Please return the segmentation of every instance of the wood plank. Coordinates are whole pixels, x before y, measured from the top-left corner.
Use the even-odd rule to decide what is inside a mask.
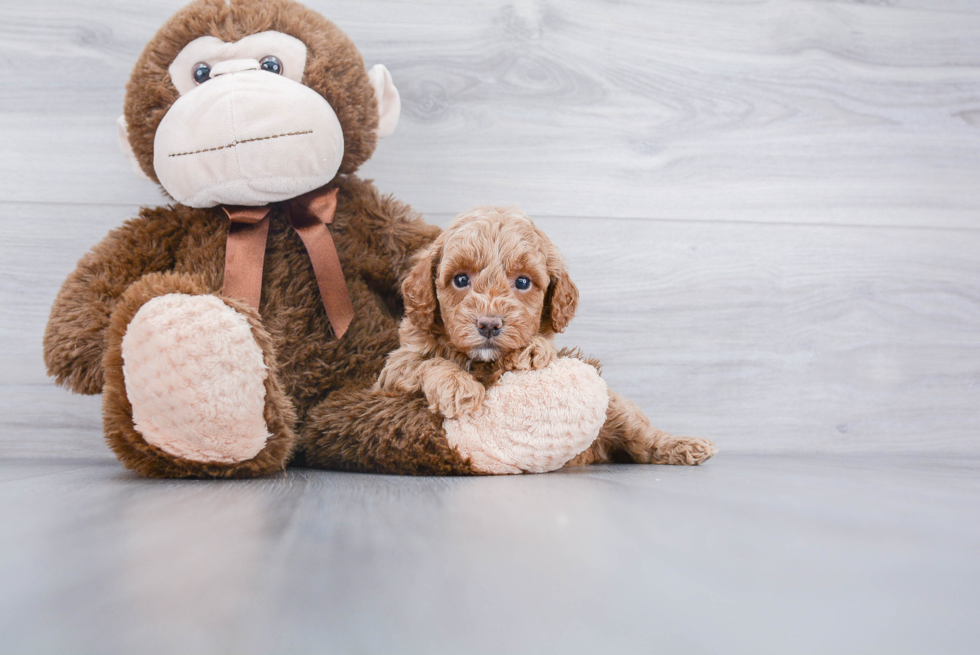
[[[121,472],[113,463],[0,460],[0,600],[0,629],[11,652],[189,653],[348,652],[409,653],[647,653],[657,651],[683,653],[972,653],[980,633],[969,612],[979,602],[980,570],[975,553],[980,544],[980,465],[976,459],[722,456],[700,468],[611,466],[536,476],[472,479],[400,478],[297,470],[263,480],[235,482],[149,481]],[[9,475],[30,469],[30,478]]]
[[[452,213],[478,202],[516,202],[540,216],[601,216],[847,224],[976,226],[980,197],[980,99],[980,10],[963,2],[943,5],[805,1],[743,4],[711,2],[608,3],[580,0],[555,6],[532,3],[379,3],[370,11],[361,3],[311,4],[331,16],[356,39],[368,62],[388,63],[403,94],[404,117],[398,134],[383,144],[365,172],[425,212]],[[141,204],[159,198],[153,187],[134,179],[116,152],[114,118],[120,111],[123,85],[141,47],[179,2],[154,2],[137,8],[117,2],[64,3],[54,0],[5,7],[0,53],[9,64],[1,71],[0,130],[0,200]]]
[[[604,375],[612,387],[638,401],[658,426],[673,432],[710,436],[725,450],[759,452],[980,451],[980,367],[980,233],[973,231],[597,219],[538,219],[565,254],[582,295],[578,317],[558,342],[580,346],[605,362]],[[25,426],[50,414],[57,427],[76,411],[86,412],[83,424],[97,430],[98,405],[60,407],[68,394],[47,386],[41,359],[41,338],[52,299],[76,260],[111,227],[135,211],[129,207],[0,204],[0,216],[15,217],[0,247],[0,292],[6,311],[0,315],[0,384],[30,385],[41,410],[17,391],[5,403],[6,426]],[[450,216],[436,215],[433,222],[445,225]]]

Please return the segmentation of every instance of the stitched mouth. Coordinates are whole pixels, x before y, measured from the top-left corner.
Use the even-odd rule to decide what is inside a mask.
[[[312,134],[314,130],[285,133],[280,134],[233,141],[232,143],[220,146],[193,151],[178,153],[174,153],[167,156],[171,157],[177,157],[216,151],[234,147],[242,144],[279,138],[302,135]]]

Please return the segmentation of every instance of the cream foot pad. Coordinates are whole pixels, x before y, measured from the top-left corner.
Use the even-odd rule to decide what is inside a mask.
[[[169,294],[152,299],[142,306],[132,320],[122,341],[123,369],[127,396],[132,406],[134,426],[147,442],[174,456],[201,462],[235,463],[251,459],[261,451],[270,435],[264,419],[266,369],[261,350],[253,337],[247,319],[214,296],[202,295]]]
[[[552,471],[559,468],[589,447],[598,435],[605,419],[608,402],[607,386],[594,367],[574,358],[562,358],[542,370],[505,373],[497,384],[489,389],[483,405],[474,413],[444,421],[444,428],[450,444],[464,457],[469,457],[474,467],[482,472],[496,474],[510,474]]]

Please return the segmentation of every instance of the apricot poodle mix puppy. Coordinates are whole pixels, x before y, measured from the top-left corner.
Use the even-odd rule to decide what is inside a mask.
[[[406,314],[400,326],[400,347],[389,355],[375,389],[387,395],[423,394],[432,409],[450,419],[480,407],[487,389],[506,371],[539,369],[550,365],[559,355],[553,343],[555,334],[564,330],[574,315],[579,294],[555,245],[517,208],[480,207],[458,216],[430,247],[417,254],[415,264],[402,286]],[[675,437],[652,427],[637,405],[611,390],[606,420],[594,444],[565,466],[605,462],[625,462],[698,465],[717,452],[711,440],[691,437]]]

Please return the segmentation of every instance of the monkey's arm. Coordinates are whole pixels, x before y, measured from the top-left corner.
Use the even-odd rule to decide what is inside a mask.
[[[106,346],[106,332],[115,304],[128,286],[147,273],[170,270],[174,263],[174,253],[182,238],[183,228],[170,209],[161,208],[154,210],[143,210],[140,217],[129,221],[113,231],[80,260],[75,269],[64,282],[52,308],[44,337],[44,358],[48,374],[55,377],[57,383],[81,394],[99,394],[103,386],[102,359]]]
[[[485,396],[485,388],[476,378],[453,362],[442,358],[425,358],[417,352],[400,347],[390,354],[374,388],[376,392],[388,395],[410,395],[421,393],[428,401],[430,410],[449,418],[478,409]]]
[[[449,444],[443,427],[444,417],[428,410],[424,398],[405,396],[390,397],[361,388],[337,390],[311,411],[300,438],[293,464],[319,468],[406,475],[474,475],[480,473]]]

